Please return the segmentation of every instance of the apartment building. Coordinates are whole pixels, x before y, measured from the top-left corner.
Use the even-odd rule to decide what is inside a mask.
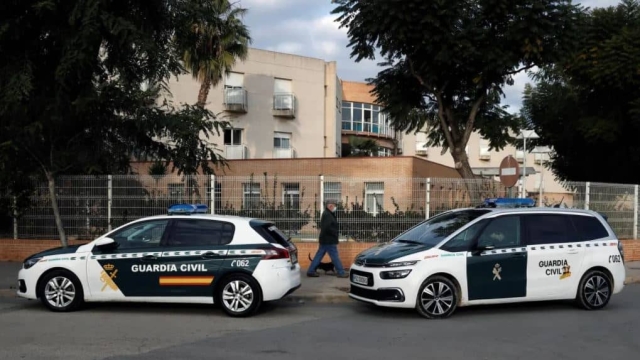
[[[243,62],[238,62],[232,72],[228,73],[218,86],[211,89],[206,106],[215,113],[223,113],[227,121],[231,122],[232,128],[224,130],[224,135],[212,140],[224,151],[223,156],[229,160],[246,159],[264,159],[341,157],[349,154],[349,140],[351,136],[374,139],[382,147],[378,156],[401,155],[403,147],[402,136],[391,130],[389,121],[375,104],[366,84],[341,81],[337,75],[337,63],[306,57],[251,48],[247,59]],[[174,101],[194,103],[197,98],[200,84],[189,75],[185,75],[169,82]]]
[[[367,83],[340,80],[337,74],[337,62],[252,48],[251,48],[248,57],[244,62],[238,62],[232,72],[228,73],[218,85],[211,89],[206,106],[215,113],[220,113],[232,124],[221,136],[212,140],[223,152],[223,156],[229,160],[240,160],[348,157],[353,152],[351,138],[374,140],[380,148],[376,156],[417,156],[450,167],[454,165],[450,153],[441,154],[441,148],[426,148],[426,133],[403,133],[394,131],[390,125],[390,120],[377,104]],[[488,142],[475,132],[468,143],[467,150],[471,166],[476,174],[497,179],[499,164],[506,155],[513,155],[524,167],[524,153],[510,146],[500,151],[489,151]],[[559,200],[567,192],[542,165],[545,155],[527,153],[526,158],[527,175],[525,183],[526,193],[538,193],[541,188],[550,201]],[[188,74],[170,82],[174,101],[195,103],[201,85]]]

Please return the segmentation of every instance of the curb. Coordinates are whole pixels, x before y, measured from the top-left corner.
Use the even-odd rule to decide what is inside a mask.
[[[631,284],[640,283],[640,276],[634,276],[630,277],[627,277],[625,280],[624,284],[626,285]]]

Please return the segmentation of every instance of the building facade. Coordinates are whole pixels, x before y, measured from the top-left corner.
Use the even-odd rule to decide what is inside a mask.
[[[440,148],[427,148],[425,132],[404,133],[393,131],[390,120],[377,104],[368,84],[342,80],[337,76],[337,62],[250,48],[248,58],[242,62],[238,62],[232,72],[228,73],[218,85],[210,90],[206,107],[231,123],[231,127],[211,140],[228,160],[318,158],[335,158],[352,156],[356,152],[354,140],[374,142],[377,147],[371,156],[416,156],[453,168],[453,160],[449,152],[442,154]],[[511,146],[499,151],[490,151],[487,141],[475,132],[470,139],[467,148],[470,164],[476,174],[497,179],[499,164],[506,155],[513,155],[524,169],[524,153]],[[557,201],[568,193],[541,164],[545,155],[527,153],[526,158],[527,177],[525,183],[525,194],[535,196],[542,189],[549,202]],[[188,74],[169,82],[175,103],[195,103],[201,85]]]

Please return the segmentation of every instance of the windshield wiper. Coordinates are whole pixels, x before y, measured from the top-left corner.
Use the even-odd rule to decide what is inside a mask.
[[[404,243],[414,244],[423,245],[423,243],[418,241],[413,240],[409,240],[399,239],[401,240],[396,240],[397,242]]]

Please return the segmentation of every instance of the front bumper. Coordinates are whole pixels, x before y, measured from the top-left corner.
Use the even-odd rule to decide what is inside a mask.
[[[18,288],[16,294],[21,297],[34,300],[37,299],[36,292],[36,287],[37,277],[33,273],[26,269],[22,268],[18,274]]]
[[[356,300],[386,307],[411,308],[415,307],[415,298],[419,284],[416,285],[418,276],[412,267],[400,268],[385,268],[365,267],[353,265],[350,270],[350,286],[349,297]],[[412,271],[407,277],[399,279],[383,279],[379,274],[386,271],[401,271],[399,270],[411,269]],[[354,281],[354,275],[366,277],[368,281],[366,285]]]

